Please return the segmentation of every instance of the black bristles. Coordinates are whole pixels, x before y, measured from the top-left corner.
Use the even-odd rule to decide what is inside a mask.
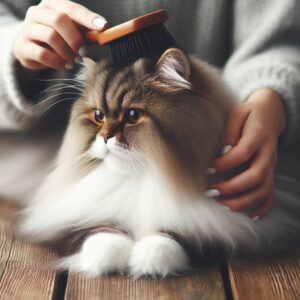
[[[110,43],[112,57],[113,63],[119,66],[127,65],[132,63],[138,59],[143,57],[152,58],[157,58],[161,54],[168,48],[177,46],[176,42],[163,24],[159,24],[133,33],[123,37]]]

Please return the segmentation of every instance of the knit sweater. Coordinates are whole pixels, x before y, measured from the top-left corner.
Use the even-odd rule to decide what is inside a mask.
[[[97,1],[88,0],[84,1],[76,1],[101,14],[113,25],[159,8],[165,8],[171,17],[166,26],[181,46],[186,50],[222,70],[225,79],[232,87],[242,102],[256,89],[265,88],[271,88],[281,95],[286,110],[287,124],[284,134],[285,145],[289,145],[299,137],[300,129],[299,123],[300,112],[300,0],[283,0],[190,0],[186,1],[174,0],[101,0]],[[12,3],[9,10],[4,4],[0,4],[0,70],[0,131],[15,130],[23,130],[37,125],[36,120],[40,118],[41,111],[33,109],[33,99],[35,95],[25,95],[19,84],[28,85],[34,81],[33,75],[16,80],[19,71],[13,53],[13,46],[16,38],[19,33],[22,22],[13,12],[20,16],[24,16],[28,6],[37,1],[4,1]],[[55,72],[50,72],[51,76],[56,76]],[[72,72],[64,76],[73,76]]]

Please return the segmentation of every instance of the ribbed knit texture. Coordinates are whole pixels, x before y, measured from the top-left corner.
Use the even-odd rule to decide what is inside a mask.
[[[261,88],[272,88],[282,96],[287,116],[287,124],[284,134],[284,142],[287,146],[300,137],[300,106],[299,102],[300,88],[300,0],[294,0],[199,0],[182,1],[178,0],[106,0],[98,1],[89,0],[85,1],[76,1],[105,16],[111,25],[119,23],[158,8],[166,8],[170,16],[170,21],[166,24],[169,30],[181,46],[189,52],[218,67],[223,69],[225,79],[233,88],[242,102],[255,90]],[[0,42],[0,128],[7,129],[18,129],[27,127],[33,124],[33,119],[38,117],[37,112],[33,112],[30,108],[32,101],[24,98],[16,83],[15,62],[11,53],[16,34],[20,31],[19,21],[0,6],[0,36],[4,37]],[[18,15],[25,15],[19,4],[16,9]],[[29,1],[25,1],[24,7],[28,6]]]

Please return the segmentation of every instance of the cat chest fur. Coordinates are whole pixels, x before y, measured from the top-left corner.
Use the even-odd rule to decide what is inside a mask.
[[[201,210],[206,211],[205,207],[200,200],[195,201],[193,200],[182,199],[183,195],[176,194],[171,188],[166,180],[159,173],[136,170],[133,172],[117,172],[104,162],[98,168],[93,171],[71,188],[61,201],[65,203],[66,207],[70,203],[73,220],[69,221],[76,226],[89,226],[103,223],[122,224],[123,229],[129,231],[136,239],[152,233],[155,231],[163,229],[170,229],[180,231],[185,233],[193,228],[194,232],[196,224],[193,224],[193,212]]]

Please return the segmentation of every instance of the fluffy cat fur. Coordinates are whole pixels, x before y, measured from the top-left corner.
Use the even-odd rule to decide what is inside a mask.
[[[296,203],[291,211],[288,202],[283,206],[279,198],[267,217],[258,221],[251,220],[246,214],[229,211],[215,200],[203,197],[207,185],[205,171],[210,165],[213,157],[219,155],[222,147],[222,135],[228,113],[234,103],[234,98],[220,79],[216,71],[197,59],[186,56],[180,49],[169,49],[155,62],[145,59],[140,59],[132,65],[122,69],[115,68],[107,59],[97,63],[85,58],[85,66],[78,76],[84,87],[82,95],[74,104],[68,128],[54,170],[48,177],[26,209],[21,214],[19,232],[33,241],[55,245],[65,255],[59,263],[60,267],[93,275],[98,275],[112,272],[129,273],[135,276],[164,276],[184,271],[190,267],[190,259],[185,246],[187,242],[201,253],[204,248],[220,246],[229,253],[238,253],[244,249],[256,253],[262,253],[270,249],[277,251],[291,247],[290,242],[298,236],[300,221],[295,212]],[[101,118],[100,122],[95,120],[96,109]],[[130,114],[138,117],[133,124]]]

